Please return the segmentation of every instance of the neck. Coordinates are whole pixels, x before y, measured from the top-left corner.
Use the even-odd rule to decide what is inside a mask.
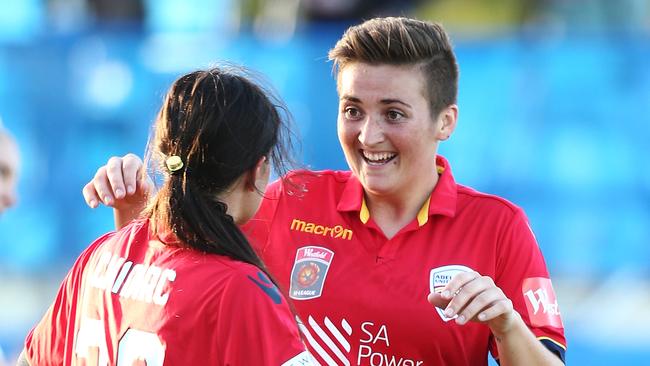
[[[244,216],[242,209],[245,203],[246,196],[242,185],[240,181],[237,181],[236,183],[218,196],[219,201],[224,202],[227,206],[227,214],[231,216],[236,224],[240,225],[244,224],[247,220]]]
[[[419,211],[429,197],[438,181],[438,174],[434,171],[434,175],[419,187],[413,187],[407,191],[403,190],[394,195],[376,195],[371,192],[364,191],[367,206],[371,217],[382,231],[387,238],[392,238],[400,230],[417,217]]]

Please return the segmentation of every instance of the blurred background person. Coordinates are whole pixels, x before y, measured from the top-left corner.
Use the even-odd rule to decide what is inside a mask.
[[[0,122],[0,215],[7,209],[16,204],[17,198],[17,184],[20,162],[20,157],[17,144],[13,136],[2,125],[1,119]]]
[[[16,204],[17,198],[17,188],[18,172],[20,163],[20,159],[18,147],[14,137],[3,127],[1,117],[0,120],[0,217],[5,210]],[[2,345],[0,345],[0,365],[3,365],[6,361]]]

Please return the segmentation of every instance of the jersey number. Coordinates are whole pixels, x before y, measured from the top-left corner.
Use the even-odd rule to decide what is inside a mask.
[[[130,366],[137,360],[141,360],[145,361],[147,366],[162,366],[165,354],[165,348],[158,336],[154,333],[142,331],[135,329],[129,328],[119,341],[117,351],[117,366]],[[105,341],[105,331],[103,321],[86,318],[82,320],[76,339],[75,353],[78,358],[89,358],[89,350],[92,348],[98,348],[98,366],[108,365],[108,348]]]

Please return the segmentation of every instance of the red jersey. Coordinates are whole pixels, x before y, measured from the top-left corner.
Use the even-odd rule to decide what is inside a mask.
[[[534,334],[551,350],[564,357],[565,341],[562,322],[544,260],[523,211],[502,198],[484,194],[455,183],[447,162],[438,156],[440,179],[416,218],[388,240],[373,220],[365,204],[362,186],[355,176],[346,171],[294,172],[292,178],[304,186],[299,189],[277,182],[270,186],[257,216],[247,224],[246,230],[270,271],[291,299],[303,322],[300,326],[312,354],[324,365],[486,365],[488,350],[498,358],[496,345],[487,326],[473,322],[460,326],[426,301],[428,293],[441,290],[456,272],[471,270],[490,276],[512,302]]]
[[[309,365],[309,357],[302,342],[292,314],[285,300],[270,281],[257,267],[221,256],[166,245],[150,235],[148,220],[139,220],[117,232],[104,235],[82,253],[64,280],[54,303],[37,326],[27,336],[25,347],[27,359],[31,365],[132,365],[134,361],[153,365]]]

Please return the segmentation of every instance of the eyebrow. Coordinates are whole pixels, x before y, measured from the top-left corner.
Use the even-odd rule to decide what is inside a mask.
[[[380,102],[380,103],[385,104],[395,104],[393,103],[401,104],[407,107],[412,109],[412,106],[398,99],[382,99]]]
[[[361,103],[361,100],[355,97],[345,94],[340,97],[340,99],[345,100],[346,100],[357,103]]]
[[[384,99],[380,100],[380,103],[385,105],[397,103],[405,106],[411,109],[413,109],[411,105],[402,101],[398,99],[392,99],[388,98],[390,99]],[[346,100],[357,103],[362,103],[360,99],[356,97],[349,95],[343,95],[342,94],[341,99]]]

